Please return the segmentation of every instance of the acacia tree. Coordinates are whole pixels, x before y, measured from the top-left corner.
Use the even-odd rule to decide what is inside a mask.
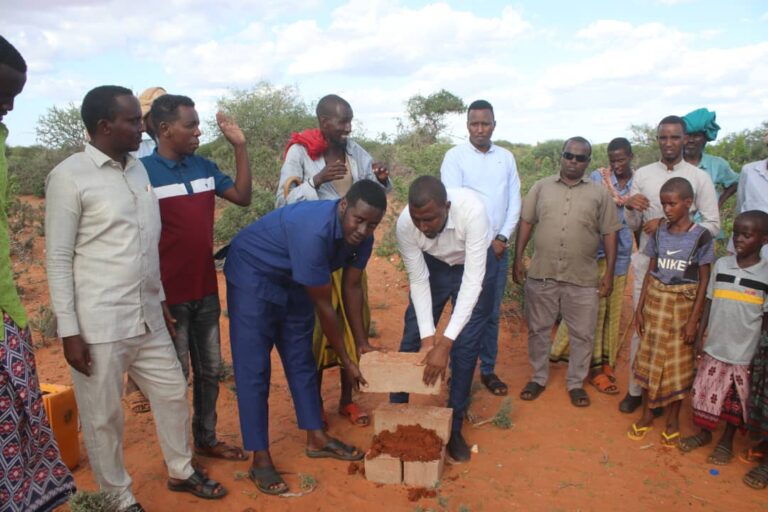
[[[81,149],[85,143],[85,127],[82,121],[79,109],[71,102],[66,106],[61,108],[54,106],[49,108],[46,113],[39,118],[35,129],[37,141],[45,147],[53,149],[76,150]]]
[[[413,131],[424,143],[429,144],[435,143],[446,127],[446,117],[451,114],[461,114],[467,109],[462,99],[445,89],[442,89],[425,97],[419,94],[411,97],[406,103],[406,114]]]

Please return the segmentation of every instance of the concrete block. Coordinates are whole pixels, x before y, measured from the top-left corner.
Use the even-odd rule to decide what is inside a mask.
[[[440,480],[445,464],[445,448],[443,448],[440,458],[434,461],[423,462],[413,461],[407,461],[403,463],[403,483],[410,486],[430,488],[435,486]]]
[[[362,387],[361,391],[386,393],[395,392],[403,392],[433,395],[439,394],[441,390],[441,382],[439,381],[432,386],[427,386],[422,382],[424,367],[421,363],[425,357],[425,353],[383,352],[369,352],[361,356],[359,366],[361,373],[368,383],[368,387]]]
[[[364,460],[365,474],[366,479],[373,482],[385,484],[398,484],[402,483],[403,475],[403,464],[399,458],[395,458],[389,455],[383,453],[374,458],[369,459],[367,453]]]
[[[376,408],[373,412],[374,428],[374,433],[378,434],[385,430],[396,431],[398,425],[419,425],[425,429],[434,430],[444,444],[448,443],[450,436],[453,410],[449,408],[421,405],[384,403]]]

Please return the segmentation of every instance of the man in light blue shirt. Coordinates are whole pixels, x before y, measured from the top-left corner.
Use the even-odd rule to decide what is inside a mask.
[[[737,214],[752,210],[759,210],[768,213],[768,159],[764,159],[759,161],[749,163],[743,166],[740,174],[740,178],[738,186],[736,210]],[[761,258],[768,259],[768,245],[764,245],[761,251]],[[728,244],[728,250],[733,253],[733,240],[731,239]],[[768,144],[768,134],[763,140]]]
[[[492,315],[483,333],[480,355],[481,382],[494,394],[500,396],[508,394],[508,386],[494,373],[498,349],[499,313],[507,279],[508,259],[508,241],[517,226],[521,210],[520,182],[515,160],[511,152],[492,143],[491,138],[496,125],[492,104],[484,100],[477,100],[468,107],[467,127],[469,134],[469,142],[454,147],[445,154],[441,169],[441,179],[447,188],[468,188],[479,194],[484,202],[494,236],[492,248],[499,263]]]

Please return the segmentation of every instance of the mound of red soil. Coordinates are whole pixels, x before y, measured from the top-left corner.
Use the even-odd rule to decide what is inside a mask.
[[[419,425],[398,426],[395,432],[385,430],[374,436],[372,446],[367,458],[372,459],[383,453],[399,459],[405,462],[414,461],[426,462],[436,460],[440,457],[442,450],[442,441],[433,429],[425,429]]]

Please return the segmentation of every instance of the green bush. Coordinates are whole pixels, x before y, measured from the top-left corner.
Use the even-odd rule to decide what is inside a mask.
[[[251,204],[247,207],[243,207],[232,204],[228,204],[221,216],[216,222],[214,228],[214,240],[216,244],[221,245],[228,243],[239,231],[251,223],[260,218],[274,208],[275,197],[273,192],[257,188],[256,187],[253,191]]]

